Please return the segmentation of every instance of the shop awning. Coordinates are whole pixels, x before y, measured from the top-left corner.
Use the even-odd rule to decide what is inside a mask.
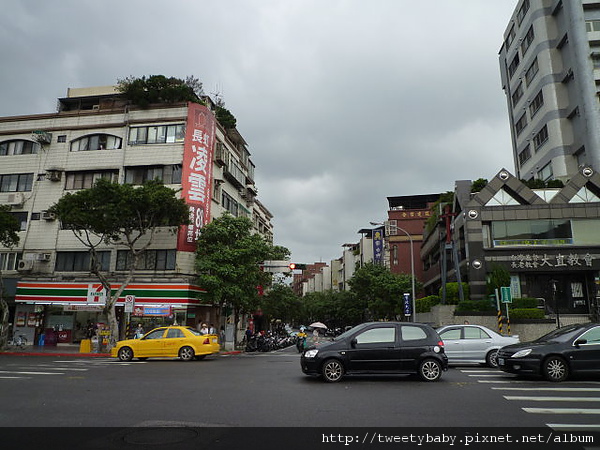
[[[100,306],[105,304],[105,294],[100,283],[18,281],[15,299],[15,303],[58,305],[75,305]],[[117,305],[122,307],[125,303],[126,296],[135,296],[135,306],[170,306],[175,307],[208,305],[200,299],[206,291],[197,286],[186,283],[137,283],[128,285],[118,300]],[[111,289],[115,292],[121,286],[118,284],[111,284]]]

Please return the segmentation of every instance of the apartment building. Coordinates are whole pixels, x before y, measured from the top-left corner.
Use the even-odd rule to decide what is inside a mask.
[[[512,136],[513,155],[517,179],[539,179],[546,181],[554,179],[566,181],[577,173],[584,164],[600,170],[600,112],[598,95],[600,83],[600,2],[586,0],[519,0],[505,32],[499,56],[502,87],[506,95]]]
[[[122,324],[125,304],[134,302],[133,318],[149,326],[164,323],[195,324],[200,321],[217,322],[216,311],[203,300],[203,290],[194,283],[194,260],[195,240],[201,227],[226,211],[235,216],[246,216],[252,220],[256,231],[273,240],[272,214],[257,198],[253,164],[245,141],[236,128],[223,128],[214,116],[215,106],[209,98],[202,98],[205,104],[191,103],[157,104],[142,108],[132,105],[111,86],[68,90],[66,97],[58,99],[58,111],[54,113],[0,118],[0,203],[10,205],[21,226],[19,246],[12,249],[0,249],[0,262],[10,301],[14,301],[14,325],[32,341],[48,329],[60,329],[59,342],[71,342],[79,338],[88,322],[102,322],[102,291],[100,285],[89,273],[89,254],[71,231],[61,229],[60,223],[47,209],[66,193],[90,187],[100,178],[137,185],[155,178],[180,191],[189,206],[192,223],[177,234],[161,233],[147,252],[135,280],[127,288],[117,304]],[[126,270],[126,251],[105,245],[101,250],[102,265],[117,287]]]

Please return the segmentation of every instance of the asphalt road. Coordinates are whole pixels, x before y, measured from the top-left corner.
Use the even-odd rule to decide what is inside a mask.
[[[211,357],[202,361],[152,360],[124,363],[108,358],[87,358],[44,356],[0,356],[0,426],[75,427],[130,427],[154,425],[230,426],[253,427],[494,427],[498,428],[560,426],[600,430],[598,419],[600,412],[600,381],[592,379],[553,384],[541,380],[520,378],[480,366],[455,367],[444,373],[440,382],[428,383],[411,376],[351,376],[334,385],[301,374],[297,350],[293,348],[272,352]]]

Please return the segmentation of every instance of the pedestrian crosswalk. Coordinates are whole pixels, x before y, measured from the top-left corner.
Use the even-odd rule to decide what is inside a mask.
[[[493,369],[462,369],[461,372],[480,383],[484,383],[490,385],[491,390],[500,392],[505,401],[514,402],[526,413],[538,415],[548,421],[545,425],[557,431],[587,431],[600,432],[600,424],[598,418],[600,414],[600,381],[590,380],[571,380],[557,384],[549,383],[542,379],[525,379]]]
[[[88,371],[101,366],[125,366],[135,364],[145,364],[145,361],[141,361],[121,362],[112,358],[96,358],[92,359],[80,358],[70,360],[59,360],[43,363],[37,363],[33,361],[26,364],[7,364],[0,366],[0,380],[31,379],[35,377],[50,376],[69,376],[77,374],[83,374]]]

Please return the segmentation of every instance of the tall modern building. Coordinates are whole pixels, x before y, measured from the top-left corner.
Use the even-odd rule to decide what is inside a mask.
[[[117,313],[123,324],[125,306],[134,302],[133,318],[148,326],[167,323],[194,325],[199,321],[218,323],[217,311],[203,299],[203,289],[195,284],[194,255],[196,238],[201,227],[225,212],[250,218],[257,232],[272,240],[271,213],[257,198],[253,164],[246,142],[236,128],[221,126],[215,115],[216,106],[207,98],[203,98],[204,103],[160,103],[143,108],[133,105],[110,87],[69,89],[66,97],[58,100],[58,112],[0,118],[0,204],[8,204],[21,225],[20,242],[15,248],[0,248],[0,268],[4,277],[15,326],[32,341],[49,329],[60,329],[59,340],[66,343],[76,341],[88,322],[102,322],[103,293],[98,280],[90,274],[90,256],[87,250],[69,230],[62,229],[58,220],[48,209],[65,194],[91,187],[100,178],[136,185],[157,178],[181,193],[189,207],[191,224],[181,228],[177,234],[161,233],[146,252],[135,277],[117,303]],[[127,252],[116,246],[101,244],[99,248],[102,267],[115,289],[123,279],[128,267]]]
[[[600,89],[600,2],[588,0],[520,0],[507,27],[499,54],[502,87],[506,95],[510,121],[515,169],[517,178],[526,180],[539,179],[546,181],[553,179],[566,181],[577,174],[580,168],[587,165],[600,170],[600,111],[598,94]]]

